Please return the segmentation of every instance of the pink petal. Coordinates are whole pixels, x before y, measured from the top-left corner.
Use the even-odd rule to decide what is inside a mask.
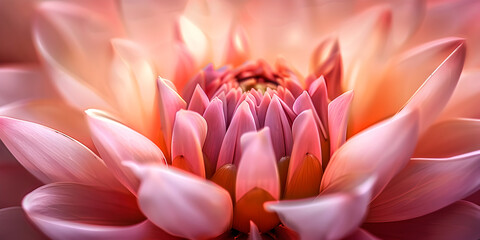
[[[256,108],[257,114],[257,118],[259,122],[260,126],[257,127],[264,127],[266,114],[268,109],[270,105],[271,99],[270,95],[266,94],[265,94],[262,99],[260,103]]]
[[[225,114],[223,110],[223,105],[222,101],[217,98],[214,98],[207,107],[205,111],[203,116],[206,121],[207,125],[207,134],[205,139],[205,143],[203,147],[203,150],[208,159],[207,160],[211,162],[209,164],[213,169],[209,172],[214,172],[217,165],[218,156],[226,131]]]
[[[198,113],[203,115],[205,110],[209,104],[209,100],[207,96],[203,90],[199,85],[197,85],[194,90],[193,94],[189,103],[188,110],[194,111]]]
[[[251,131],[255,131],[256,127],[255,122],[247,102],[243,102],[237,109],[234,115],[231,123],[225,135],[219,154],[217,165],[217,169],[228,163],[232,163],[238,166],[240,159],[241,155],[240,146],[240,137],[245,133]]]
[[[0,239],[23,239],[40,240],[44,240],[49,239],[39,231],[30,223],[21,207],[12,207],[0,209]]]
[[[367,220],[372,222],[398,221],[418,217],[430,213],[468,196],[476,191],[480,186],[480,180],[478,177],[480,173],[480,151],[477,151],[448,158],[415,158],[411,159],[408,165],[398,175],[394,177],[379,196],[372,202],[369,216]]]
[[[64,133],[79,141],[93,151],[96,152],[96,150],[91,139],[85,117],[83,111],[80,111],[65,103],[59,100],[34,100],[30,101],[23,101],[10,104],[0,107],[0,115],[36,123],[46,126]]]
[[[172,137],[173,125],[177,111],[186,108],[186,103],[176,91],[173,87],[173,83],[160,77],[158,78],[159,98],[160,117],[161,123],[161,127],[163,134],[167,147],[167,155],[170,155],[171,143]]]
[[[201,177],[205,177],[205,169],[202,149],[207,133],[207,124],[204,118],[197,113],[189,110],[181,110],[177,112],[173,129],[172,142],[172,164],[175,165],[175,158],[180,156],[184,158],[189,165],[189,169],[195,174]]]
[[[319,161],[321,167],[322,163],[322,152],[321,148],[320,137],[315,119],[314,114],[311,110],[306,110],[299,114],[295,120],[293,124],[292,130],[293,136],[293,146],[292,153],[288,169],[288,181],[290,181],[295,171],[304,159],[306,154],[309,153],[316,157]]]
[[[328,127],[328,106],[329,102],[326,83],[324,78],[320,77],[311,84],[309,88],[308,92],[311,97],[311,100],[315,108],[315,110],[324,126],[323,126],[326,130],[328,133],[327,125]]]
[[[317,126],[320,130],[322,135],[326,138],[327,138],[327,133],[324,124],[320,118],[318,112],[316,112],[315,107],[309,95],[305,90],[296,100],[293,106],[293,108],[294,112],[298,115],[302,112],[310,109],[314,115]]]
[[[267,127],[257,132],[246,133],[241,137],[242,155],[238,168],[236,182],[236,201],[242,198],[246,193],[255,188],[263,189],[269,193],[277,200],[280,196],[280,190],[279,175],[277,169],[277,162],[272,144],[270,132],[269,128]]]
[[[119,183],[109,171],[101,159],[83,145],[75,140],[60,132],[35,123],[4,117],[0,117],[0,138],[17,159],[27,170],[44,183],[56,182],[60,181],[84,183],[95,185],[106,186],[112,187],[118,189],[123,189]]]
[[[142,183],[139,192],[139,206],[143,213],[156,225],[170,234],[181,237],[193,239],[205,239],[217,236],[229,229],[231,224],[233,207],[229,193],[225,190],[217,185],[193,175],[175,170],[171,168],[167,169],[163,167],[151,166],[136,166],[135,168],[138,177],[142,178]]]
[[[377,196],[388,182],[407,164],[409,159],[412,154],[418,138],[418,111],[413,111],[398,115],[375,125],[349,139],[333,156],[323,175],[321,189],[324,189],[337,179],[347,174],[360,173],[368,173],[378,176],[372,194],[373,197]]]
[[[420,26],[424,19],[426,11],[426,5],[425,1],[411,0],[407,0],[405,1],[393,1],[391,7],[393,12],[392,21],[392,33],[391,37],[394,45],[397,46],[402,46],[416,31]]]
[[[410,111],[418,107],[420,116],[420,129],[421,131],[425,130],[428,126],[439,114],[447,103],[457,84],[463,65],[465,59],[466,49],[464,44],[461,41],[458,46],[430,76],[410,99],[402,110],[403,111]]]
[[[110,88],[107,82],[108,67],[111,59],[111,52],[110,39],[119,35],[119,29],[106,17],[94,12],[67,2],[58,2],[42,2],[38,9],[38,15],[33,30],[34,41],[39,54],[46,65],[51,78],[62,94],[71,104],[82,109],[94,107],[109,110],[113,100],[109,98]],[[90,54],[85,54],[94,52],[96,57],[92,58]]]
[[[278,96],[274,96],[270,103],[268,108],[266,112],[265,123],[265,127],[270,127],[271,138],[272,144],[275,152],[275,156],[277,161],[281,159],[282,157],[291,155],[293,141],[292,136],[292,131],[288,120],[281,104]]]
[[[148,163],[165,164],[165,158],[161,150],[151,141],[142,135],[116,121],[103,116],[101,112],[96,110],[87,110],[88,121],[93,140],[101,156],[105,163],[118,179],[130,190],[134,193],[138,190],[139,181],[129,168],[122,165],[123,161],[134,161],[138,163]]]
[[[453,119],[441,122],[434,125],[427,130],[420,139],[413,156],[421,158],[443,158],[450,157],[473,151],[480,149],[480,124],[480,120],[476,119]]]
[[[98,188],[86,185],[70,183],[54,183],[42,187],[34,191],[25,197],[23,201],[23,208],[28,216],[42,232],[53,239],[147,239],[155,237],[169,239],[170,236],[154,226],[146,219],[139,210],[134,196],[129,193],[115,191],[103,188]]]
[[[2,87],[0,90],[0,106],[6,104],[21,100],[32,99],[48,99],[46,98],[56,99],[59,97],[57,92],[53,85],[48,81],[44,73],[39,67],[26,65],[25,66],[5,67],[0,68],[0,79]]]
[[[480,110],[477,106],[477,103],[480,102],[480,81],[478,81],[480,78],[480,71],[475,71],[467,72],[463,71],[461,76],[456,88],[455,89],[453,94],[441,115],[443,119],[454,117],[480,118]]]
[[[299,234],[301,239],[340,239],[351,233],[358,227],[367,211],[368,204],[370,200],[375,179],[371,177],[367,178],[363,176],[347,176],[346,178],[338,179],[337,183],[331,185],[315,199],[308,199],[285,201],[267,203],[265,207],[266,209],[277,213],[284,224]]]
[[[260,233],[257,227],[253,221],[250,221],[250,229],[249,238],[247,239],[252,240],[261,240],[264,238],[262,238]]]
[[[349,91],[334,99],[331,103],[328,104],[328,123],[330,143],[330,156],[333,156],[334,152],[341,146],[345,143],[346,139],[347,128],[350,105],[354,95],[353,91]]]
[[[454,239],[478,239],[480,236],[480,230],[478,227],[480,223],[480,207],[472,203],[464,201],[458,201],[442,209],[424,216],[399,222],[377,223],[370,223],[364,224],[363,228],[383,239],[439,239],[443,240]]]

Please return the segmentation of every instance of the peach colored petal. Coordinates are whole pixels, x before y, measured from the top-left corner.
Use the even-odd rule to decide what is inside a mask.
[[[175,159],[178,157],[182,157],[186,160],[192,173],[202,177],[206,177],[205,170],[204,159],[202,150],[207,134],[207,124],[204,118],[196,112],[188,110],[179,110],[176,114],[172,137],[172,150],[171,154],[172,160],[172,164],[175,165]]]
[[[165,157],[160,149],[151,141],[142,135],[116,121],[103,116],[101,111],[94,110],[87,110],[88,122],[94,143],[105,163],[120,181],[132,192],[136,193],[138,188],[139,182],[135,175],[129,169],[121,164],[125,161],[134,161],[138,163],[147,163],[166,164]]]
[[[347,174],[360,173],[367,173],[378,176],[372,191],[372,197],[377,196],[385,186],[408,162],[417,142],[419,125],[418,116],[418,110],[401,114],[377,124],[349,139],[343,146],[338,149],[332,157],[324,173],[321,184],[321,191],[327,187],[337,179]]]
[[[36,177],[44,183],[48,183],[62,181],[84,183],[100,186],[105,186],[112,187],[116,189],[123,189],[119,183],[109,171],[102,160],[91,151],[79,142],[60,132],[41,125],[30,122],[4,117],[0,117],[0,137],[6,146],[23,166]]]
[[[237,109],[234,115],[231,123],[227,130],[226,134],[221,146],[218,158],[217,169],[228,163],[232,163],[238,166],[241,157],[240,144],[240,137],[245,133],[251,131],[255,131],[256,129],[255,121],[250,110],[249,106],[247,102],[243,102]]]
[[[328,121],[330,144],[330,156],[333,156],[334,152],[345,143],[346,139],[347,128],[348,118],[350,107],[351,102],[354,96],[353,91],[349,91],[334,99],[333,101],[328,104]]]
[[[249,42],[246,35],[245,30],[240,26],[231,29],[229,34],[228,39],[227,45],[225,53],[225,64],[230,64],[234,66],[238,66],[242,64],[248,60],[250,56],[250,51]]]
[[[168,80],[159,77],[158,79],[159,99],[158,97],[160,112],[160,116],[162,133],[166,143],[167,149],[166,155],[170,155],[171,143],[173,127],[174,122],[176,114],[176,112],[187,107],[186,103],[176,91],[176,90],[172,83]]]
[[[399,221],[418,217],[433,212],[473,193],[480,188],[480,180],[478,177],[480,174],[480,150],[448,158],[413,158],[405,168],[396,176],[389,183],[381,194],[372,202],[370,212],[367,221],[375,222]]]
[[[445,119],[455,117],[480,118],[480,110],[477,106],[477,103],[480,102],[480,71],[463,71],[459,81],[456,88],[453,93],[452,96],[441,114],[440,119]]]
[[[480,149],[480,119],[452,119],[440,122],[427,129],[427,130],[420,139],[413,156],[420,158],[443,158],[450,157],[473,151]]]
[[[372,190],[375,182],[375,178],[362,176],[350,176],[339,179],[316,198],[314,199],[308,199],[285,201],[266,203],[265,208],[271,211],[275,211],[285,225],[298,233],[301,239],[340,239],[347,236],[355,230],[361,222],[367,211],[368,203],[370,202]]]
[[[363,228],[383,239],[437,239],[441,240],[456,239],[478,239],[480,236],[480,230],[478,227],[480,223],[480,207],[472,203],[464,201],[458,201],[442,209],[424,216],[399,222],[377,223],[370,223],[364,224]]]
[[[142,181],[139,191],[139,206],[143,213],[156,225],[170,234],[185,238],[196,239],[205,239],[217,236],[226,231],[230,226],[232,218],[232,202],[229,193],[222,188],[206,180],[191,174],[161,167],[153,166],[132,166]]]
[[[53,85],[48,80],[44,73],[38,66],[32,65],[21,65],[17,66],[0,67],[0,79],[2,88],[0,88],[0,106],[6,104],[21,100],[34,99],[56,99],[59,97],[57,92]]]
[[[107,189],[72,183],[53,183],[44,186],[34,191],[25,197],[22,205],[27,215],[43,233],[53,239],[147,239],[155,237],[163,239],[175,239],[152,224],[144,217],[138,208],[135,197],[129,193],[119,192]]]
[[[267,127],[257,132],[250,132],[242,135],[241,140],[242,156],[238,168],[236,182],[236,201],[242,198],[246,193],[255,188],[263,189],[269,193],[276,199],[279,199],[280,195],[280,190],[279,175],[277,169],[277,162],[271,140],[270,129]]]
[[[0,209],[0,239],[21,239],[42,240],[46,240],[48,239],[44,234],[39,231],[30,223],[21,207],[12,207]]]

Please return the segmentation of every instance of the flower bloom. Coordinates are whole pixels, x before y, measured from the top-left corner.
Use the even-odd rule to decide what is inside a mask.
[[[478,66],[480,59],[478,14],[480,5],[477,1],[390,1],[379,4],[376,0],[330,2],[276,1],[118,1],[47,1],[26,7],[31,24],[10,14],[2,15],[19,28],[1,26],[1,31],[14,32],[0,47],[1,60],[11,64],[0,67],[0,92],[1,186],[0,217],[2,238],[53,239],[238,239],[384,239],[480,239],[480,211],[478,196],[480,185],[480,91]],[[22,38],[26,24],[33,28],[32,38]],[[25,45],[17,55],[7,46]],[[36,58],[40,61],[21,64]]]

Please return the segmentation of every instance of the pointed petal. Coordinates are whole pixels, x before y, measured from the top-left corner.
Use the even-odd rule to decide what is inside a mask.
[[[259,188],[264,190],[271,194],[275,199],[279,199],[280,195],[280,187],[276,161],[271,139],[269,128],[265,128],[258,132],[252,132],[244,134],[241,139],[242,155],[238,169],[236,181],[236,201],[243,197],[246,193],[255,188]]]
[[[139,204],[142,211],[153,223],[170,234],[186,238],[194,239],[215,237],[226,231],[230,227],[232,216],[232,204],[230,196],[227,191],[217,185],[193,175],[175,170],[154,166],[138,166],[136,171],[138,177],[142,178],[142,183],[139,192]]]
[[[165,141],[167,145],[167,153],[164,154],[170,155],[171,143],[173,127],[174,122],[177,110],[178,111],[186,108],[186,103],[176,91],[173,87],[172,89],[173,84],[169,81],[160,77],[159,77],[158,81],[159,95],[159,103],[161,123],[161,127]]]
[[[207,125],[207,135],[205,139],[205,143],[203,147],[203,150],[209,162],[208,166],[212,166],[210,170],[206,169],[207,172],[214,172],[216,168],[217,164],[218,156],[226,131],[225,114],[223,110],[223,105],[222,101],[217,98],[214,98],[207,107],[205,111],[203,116],[206,121]]]
[[[207,36],[202,32],[202,30],[186,17],[181,15],[177,23],[176,35],[177,41],[179,41],[185,45],[186,49],[193,57],[195,62],[202,65],[206,61],[209,56],[209,44]]]
[[[180,156],[184,158],[190,170],[195,174],[201,177],[205,177],[205,171],[203,154],[202,150],[205,140],[207,132],[207,124],[205,120],[202,116],[195,112],[187,110],[181,110],[177,112],[173,129],[172,142],[172,165],[175,166],[175,159]]]
[[[205,110],[209,104],[209,100],[207,96],[203,90],[200,86],[201,85],[197,85],[192,95],[191,99],[189,103],[188,110],[194,111],[198,113],[203,115]]]
[[[231,163],[235,164],[237,167],[239,163],[241,155],[240,146],[240,137],[245,133],[251,131],[255,131],[256,129],[255,121],[250,110],[249,106],[247,102],[243,102],[237,109],[234,115],[231,123],[225,135],[219,154],[217,165],[217,169],[226,164]]]
[[[296,170],[301,164],[305,157],[307,153],[311,154],[317,158],[320,162],[320,167],[322,164],[321,160],[322,156],[322,153],[320,141],[320,137],[313,113],[311,110],[306,110],[299,114],[295,120],[292,128],[293,136],[293,148],[289,166],[288,169],[288,176],[287,181],[290,181],[293,175]]]
[[[96,150],[91,139],[85,117],[83,111],[80,111],[61,101],[57,100],[34,100],[30,101],[24,101],[15,103],[0,107],[0,115],[36,123],[60,131],[77,140],[86,146],[92,151],[96,152]]]
[[[279,214],[280,218],[285,225],[299,234],[301,239],[340,239],[348,235],[358,227],[367,211],[367,207],[370,200],[375,179],[371,177],[359,176],[353,176],[351,175],[341,179],[337,179],[337,182],[331,185],[315,199],[310,199],[283,201],[276,203],[266,203],[265,208],[270,211],[273,211]]]
[[[134,196],[129,193],[115,191],[103,188],[98,188],[82,184],[68,183],[52,183],[37,189],[25,197],[22,205],[27,215],[43,233],[53,239],[142,239],[156,237],[169,239],[167,234],[163,232],[148,222],[139,210]]]
[[[403,111],[410,111],[415,108],[419,109],[420,119],[420,131],[425,130],[428,126],[440,113],[446,105],[456,86],[465,61],[466,49],[465,44],[462,42],[432,74],[410,99],[402,110]]]
[[[341,148],[336,151],[325,171],[320,188],[324,189],[337,179],[347,174],[358,173],[368,173],[377,175],[377,179],[373,191],[373,197],[377,196],[388,182],[407,164],[409,159],[412,154],[418,138],[418,112],[414,111],[399,115],[379,123],[349,139]],[[393,141],[396,144],[392,145]]]
[[[249,240],[262,240],[262,238],[259,231],[257,227],[253,221],[250,221],[250,227]]]
[[[303,111],[307,110],[311,110],[314,115],[313,115],[320,131],[324,138],[327,138],[327,133],[325,127],[320,118],[318,112],[316,112],[315,107],[309,95],[305,90],[295,101],[293,108],[294,112],[298,115],[302,113]]]
[[[293,141],[292,136],[292,131],[288,120],[281,104],[278,96],[274,96],[266,112],[265,121],[265,127],[268,127],[270,130],[272,143],[275,153],[276,160],[279,161],[282,157],[291,155]]]
[[[391,181],[385,188],[385,190],[372,202],[369,216],[367,221],[374,222],[399,221],[416,217],[433,212],[473,193],[480,187],[480,180],[478,177],[480,173],[480,151],[477,151],[448,158],[440,158],[436,159],[428,158],[415,158],[411,159],[408,165],[396,176]]]
[[[325,82],[325,80],[323,76],[321,76],[321,77],[314,81],[310,86],[308,92],[311,97],[311,100],[315,108],[315,110],[324,126],[323,126],[327,131],[328,133],[327,125],[328,127],[328,106],[329,102],[327,90],[327,86]]]
[[[49,98],[56,99],[59,97],[57,92],[53,85],[47,79],[42,70],[36,66],[26,66],[10,67],[0,67],[0,76],[2,88],[0,88],[0,106],[20,100],[33,99],[45,99]]]
[[[113,187],[117,189],[122,189],[119,183],[109,171],[101,159],[82,144],[62,133],[44,126],[30,122],[4,117],[0,117],[0,137],[6,146],[23,166],[31,173],[40,180],[45,183],[64,181],[68,182],[89,183],[87,184]]]
[[[40,240],[44,240],[49,239],[34,227],[28,220],[24,212],[21,207],[12,207],[8,208],[4,208],[0,209],[0,239],[23,239]]]
[[[434,125],[427,130],[420,139],[413,156],[420,158],[442,158],[451,157],[480,149],[480,124],[480,120],[476,119],[452,119],[446,121],[440,122]]]
[[[346,139],[347,127],[350,105],[354,95],[353,91],[349,91],[334,99],[328,106],[328,123],[330,143],[330,156],[333,156],[334,152],[345,143]]]
[[[478,227],[480,223],[480,207],[472,203],[464,201],[458,201],[442,209],[424,216],[399,222],[377,223],[370,223],[364,224],[363,228],[383,239],[439,239],[443,240],[454,239],[478,239],[480,236],[480,230]]]
[[[165,158],[161,150],[152,142],[147,138],[122,124],[106,117],[102,116],[100,111],[94,110],[87,110],[88,121],[93,140],[102,158],[108,167],[125,186],[134,193],[137,191],[139,182],[130,169],[121,164],[125,161],[134,161],[138,163],[148,163],[165,164]]]
[[[324,76],[328,92],[328,98],[333,99],[340,95],[343,91],[342,90],[341,82],[342,78],[342,60],[339,47],[338,40],[331,38],[327,38],[320,43],[313,53],[311,57],[310,64],[310,72],[314,72],[316,77]],[[311,85],[307,83],[307,86]]]

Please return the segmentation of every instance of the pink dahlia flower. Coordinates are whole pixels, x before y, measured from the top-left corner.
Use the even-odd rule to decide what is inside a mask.
[[[479,22],[480,2],[474,0],[452,1],[393,0],[297,1],[170,1],[138,0],[6,1],[0,1],[0,62],[0,140],[0,239],[11,239],[380,239],[480,239],[480,107],[480,27]]]

